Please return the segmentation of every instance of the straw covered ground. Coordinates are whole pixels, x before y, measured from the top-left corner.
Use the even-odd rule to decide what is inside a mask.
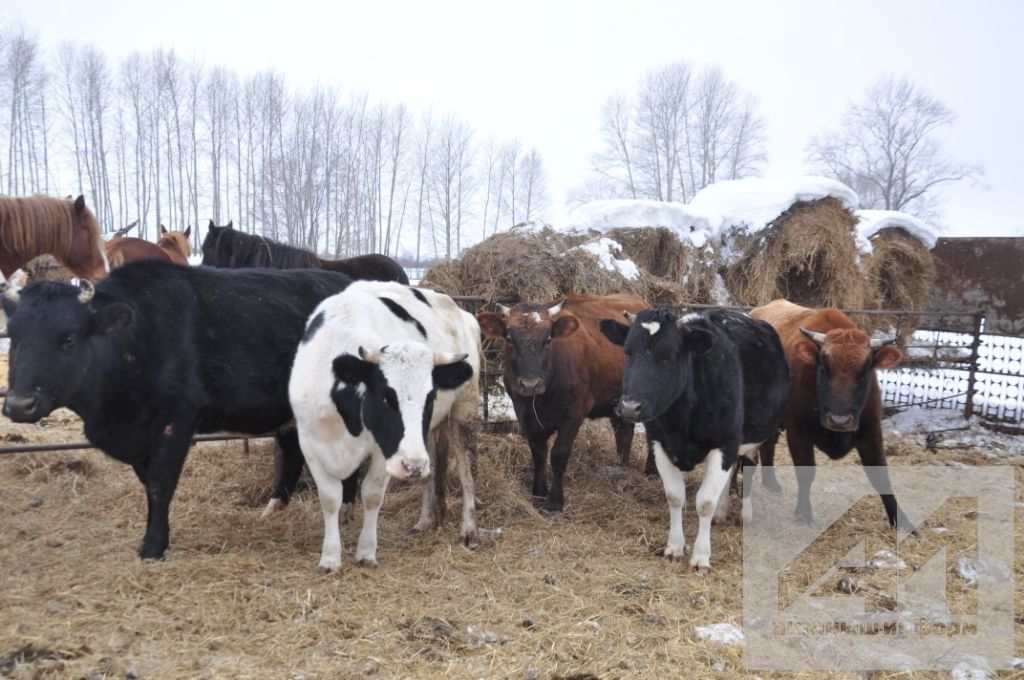
[[[382,512],[378,569],[357,568],[349,552],[341,577],[314,573],[323,533],[318,501],[311,489],[300,493],[288,510],[261,524],[258,518],[271,478],[272,444],[254,441],[247,457],[239,442],[203,444],[193,449],[172,508],[172,541],[166,561],[140,564],[133,551],[143,532],[145,499],[131,470],[95,452],[10,455],[0,461],[0,677],[302,678],[575,678],[784,677],[743,668],[741,646],[698,641],[697,626],[741,622],[741,528],[734,519],[713,529],[712,572],[702,577],[655,554],[665,541],[667,511],[660,480],[641,477],[643,438],[637,436],[632,470],[616,467],[609,427],[602,422],[585,427],[569,469],[566,513],[546,518],[532,508],[523,479],[529,468],[528,449],[517,434],[481,436],[477,467],[482,545],[473,552],[457,544],[457,490],[449,487],[451,510],[445,527],[427,535],[409,535],[419,505],[416,487],[394,484]],[[75,441],[82,436],[74,417],[58,411],[41,426],[20,426],[1,421],[0,440]],[[889,442],[891,463],[918,465],[957,460],[971,465],[984,460],[978,451],[962,450],[931,454],[915,443]],[[888,545],[880,503],[873,503],[848,521],[869,531],[869,551]],[[690,542],[697,526],[692,502],[700,474],[690,480],[684,524]],[[973,521],[956,514],[946,525],[956,536]],[[352,548],[358,524],[342,527],[347,550]],[[846,673],[802,673],[794,677],[865,677]],[[1017,598],[1024,584],[1024,563],[1017,558]],[[1017,656],[1024,647],[1022,625],[1016,625]]]

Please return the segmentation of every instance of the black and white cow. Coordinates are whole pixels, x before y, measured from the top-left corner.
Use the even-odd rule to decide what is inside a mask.
[[[7,288],[1,297],[11,339],[9,386],[2,413],[17,422],[37,422],[58,407],[68,407],[83,419],[86,438],[109,456],[131,465],[145,487],[148,504],[147,529],[138,552],[141,558],[162,558],[169,542],[168,512],[194,433],[224,431],[258,434],[276,430],[283,454],[274,497],[286,503],[301,471],[302,461],[287,394],[288,373],[308,316],[320,301],[344,289],[352,280],[346,275],[318,270],[222,270],[204,267],[184,267],[156,261],[141,261],[118,268],[92,288],[47,281],[34,282],[21,290]]]
[[[747,465],[747,456],[778,429],[790,383],[787,363],[777,334],[769,324],[723,308],[680,317],[663,307],[626,315],[632,326],[603,319],[601,329],[612,342],[625,345],[626,367],[620,407],[623,418],[643,422],[665,489],[670,511],[670,526],[665,556],[679,562],[686,551],[681,517],[686,494],[684,471],[691,471],[699,462],[705,462],[704,476],[695,501],[700,524],[690,563],[696,571],[710,568],[710,525],[717,506],[726,509],[728,484],[740,456]],[[750,521],[749,497],[743,496],[743,520]]]
[[[362,564],[376,565],[377,519],[390,477],[423,479],[423,502],[420,518],[413,530],[422,531],[433,526],[435,501],[430,452],[438,429],[447,420],[444,436],[458,466],[463,494],[462,539],[471,546],[476,540],[474,488],[468,448],[472,445],[479,405],[480,331],[475,317],[459,308],[449,296],[392,283],[356,281],[343,292],[322,302],[312,315],[294,360],[289,389],[303,453],[318,488],[326,529],[318,570],[336,573],[342,565],[339,514],[343,501],[342,481],[352,475],[368,457],[370,462],[361,487],[364,517],[355,559]]]

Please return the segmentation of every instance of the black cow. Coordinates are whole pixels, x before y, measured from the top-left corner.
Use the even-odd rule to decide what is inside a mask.
[[[739,457],[748,465],[747,455],[777,430],[790,383],[787,363],[778,336],[769,324],[732,311],[719,309],[678,317],[669,309],[659,308],[625,316],[633,322],[631,327],[612,320],[602,320],[601,329],[611,341],[625,346],[626,366],[620,410],[624,419],[644,422],[648,440],[664,483],[670,511],[670,527],[665,556],[678,562],[686,550],[681,518],[685,497],[684,473],[706,459],[704,477],[696,498],[699,528],[690,563],[695,570],[710,568],[710,524],[717,506],[725,510],[726,502],[721,500]],[[749,522],[750,506],[744,485],[743,516]]]
[[[148,504],[147,530],[138,552],[141,558],[161,558],[169,543],[168,509],[195,432],[261,433],[283,429],[293,418],[288,397],[289,371],[308,316],[321,300],[346,288],[351,280],[347,275],[317,270],[222,270],[204,267],[186,268],[151,260],[126,264],[92,288],[47,281],[34,282],[20,291],[8,287],[1,297],[11,339],[9,389],[2,412],[16,422],[36,422],[59,407],[68,407],[82,418],[87,439],[111,457],[131,465],[146,488]],[[283,452],[273,497],[285,504],[295,486],[303,461],[294,427],[277,435]]]

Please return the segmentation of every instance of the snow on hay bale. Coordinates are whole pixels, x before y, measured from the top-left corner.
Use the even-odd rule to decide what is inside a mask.
[[[621,245],[610,239],[577,234],[563,234],[546,227],[537,228],[533,225],[520,225],[508,231],[496,234],[463,252],[461,258],[433,266],[423,278],[422,285],[450,294],[540,302],[552,300],[568,293],[604,295],[621,292],[632,292],[649,301],[669,304],[685,301],[681,286],[662,280],[642,270],[621,253]]]
[[[869,287],[869,294],[865,302],[866,306],[887,309],[921,310],[926,303],[936,277],[936,267],[931,251],[936,241],[936,233],[921,221],[905,213],[896,211],[862,210],[855,213],[859,221],[857,225],[857,240],[861,253],[861,265]]]
[[[721,244],[721,268],[728,290],[741,303],[758,305],[780,297],[809,306],[860,307],[865,299],[867,286],[858,269],[858,252],[854,229],[857,221],[853,214],[858,200],[854,192],[839,182],[817,177],[802,177],[794,179],[749,179],[720,182],[699,191],[689,206],[692,211],[705,217],[709,229]]]

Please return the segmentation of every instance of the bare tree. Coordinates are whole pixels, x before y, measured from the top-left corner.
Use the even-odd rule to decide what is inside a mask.
[[[907,78],[886,77],[869,86],[861,100],[850,103],[843,115],[840,128],[813,138],[807,148],[807,161],[815,170],[845,182],[858,192],[864,207],[908,211],[927,218],[937,218],[939,190],[943,185],[984,175],[981,166],[958,162],[945,154],[939,137],[940,131],[955,122],[956,115],[950,107]]]
[[[538,217],[548,206],[547,177],[540,154],[533,148],[520,160],[519,171],[524,197],[525,206],[524,211],[524,220],[529,221]]]
[[[679,61],[650,71],[640,80],[633,98],[617,93],[608,99],[602,111],[602,149],[591,157],[592,173],[583,186],[570,192],[570,201],[577,202],[602,198],[644,198],[667,201],[687,201],[704,186],[723,179],[733,179],[756,174],[764,163],[764,121],[754,97],[726,78],[721,68],[713,67],[700,71],[687,62]]]

